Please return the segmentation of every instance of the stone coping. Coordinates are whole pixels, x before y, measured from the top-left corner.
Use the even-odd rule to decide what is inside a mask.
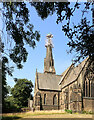
[[[94,101],[94,97],[83,97],[83,99],[93,99]]]

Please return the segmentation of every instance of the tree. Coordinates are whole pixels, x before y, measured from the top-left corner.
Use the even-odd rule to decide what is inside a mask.
[[[26,79],[17,79],[15,86],[14,84],[14,89],[13,87],[11,91],[13,98],[14,96],[14,100],[16,104],[20,107],[26,107],[28,104],[28,99],[31,95],[32,98],[31,92],[32,92],[33,85],[32,82]]]
[[[3,49],[2,51],[3,55],[9,56],[6,58],[9,58],[16,64],[18,68],[22,68],[22,62],[26,62],[27,57],[28,53],[26,49],[25,44],[28,44],[29,46],[34,48],[36,46],[36,42],[34,41],[39,41],[40,35],[38,31],[36,31],[34,32],[33,28],[34,28],[32,24],[30,22],[29,11],[27,5],[26,7],[26,3],[22,2],[4,2],[3,5],[2,9],[0,9],[1,13],[2,11],[3,19],[3,23],[5,26],[4,32],[3,30],[2,32],[2,36],[3,34],[2,39],[6,33],[9,37],[8,42],[7,44],[11,46],[10,47],[9,49],[6,49],[5,43],[6,39],[2,40],[2,44],[1,44]],[[14,45],[12,47],[11,45],[13,41]]]
[[[17,108],[17,104],[16,106],[14,99],[15,100],[13,97],[13,96],[6,95],[8,96],[5,98],[6,109],[3,111],[6,113],[17,112],[21,110]]]
[[[2,104],[3,102],[2,111],[5,112],[6,110],[6,105],[5,98],[7,97],[8,91],[7,86],[6,88],[7,84],[6,79],[6,74],[7,72],[10,73],[9,71],[11,70],[8,70],[8,67],[7,69],[6,65],[8,62],[6,57],[3,57],[2,60],[2,78],[1,76],[2,80]]]
[[[2,53],[2,95],[3,111],[4,113],[5,105],[5,99],[7,95],[8,91],[6,85],[7,87],[6,75],[8,74],[12,76],[13,68],[13,66],[9,66],[10,60],[12,60],[12,62],[16,64],[18,69],[20,69],[24,66],[22,65],[27,59],[28,53],[25,46],[26,44],[33,48],[35,48],[36,44],[36,41],[39,41],[40,37],[40,35],[38,31],[34,31],[33,26],[30,22],[29,11],[29,10],[25,2],[5,2],[1,3],[0,2],[0,6],[2,4],[2,8],[0,8],[0,13],[2,13],[0,17],[2,17],[1,19],[3,23],[3,27],[1,31],[0,29],[1,34],[0,39],[0,53]],[[8,37],[8,38],[6,37],[7,35]],[[7,42],[7,46],[6,44]]]
[[[75,26],[74,22],[72,28],[70,24],[71,22],[71,18],[72,16],[75,17],[74,15],[75,11],[80,8],[81,4],[77,2],[75,4],[68,2],[46,2],[38,3],[40,2],[35,2],[30,4],[35,7],[38,14],[43,20],[47,18],[49,15],[53,15],[55,13],[57,14],[57,18],[56,22],[57,24],[62,23],[65,19],[67,22],[67,24],[62,25],[62,31],[64,31],[65,35],[69,38],[70,42],[69,40],[68,45],[71,49],[70,50],[70,54],[73,50],[74,51],[77,53],[75,58],[74,61],[75,62],[80,61],[81,57],[82,59],[87,57],[88,55],[91,60],[94,60],[94,48],[93,50],[94,46],[94,24],[92,25],[90,24],[90,20],[88,20],[84,13],[88,13],[89,10],[93,11],[92,10],[91,4],[92,6],[94,3],[94,2],[84,2],[83,4],[83,8],[82,12],[81,21],[77,24]],[[71,4],[72,6],[69,5]],[[94,15],[94,12],[93,13]]]

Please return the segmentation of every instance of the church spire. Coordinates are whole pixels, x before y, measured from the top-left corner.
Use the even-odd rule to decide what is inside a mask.
[[[53,38],[53,35],[51,34],[49,34],[45,37],[47,37],[46,44],[45,43],[46,51],[46,58],[44,60],[44,73],[51,73],[55,74],[54,61],[52,53],[52,50],[53,46],[51,38]]]

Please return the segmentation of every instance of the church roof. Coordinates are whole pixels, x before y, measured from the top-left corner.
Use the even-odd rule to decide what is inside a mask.
[[[61,89],[59,88],[59,84],[58,86],[60,80],[62,76],[60,75],[53,74],[49,73],[37,73],[37,75],[38,85],[39,89],[52,90],[60,91]]]
[[[70,70],[70,69],[74,67],[74,64],[72,64],[61,74],[62,76],[62,77],[59,83],[59,85],[60,85],[67,74]]]
[[[65,80],[63,75],[62,77],[61,80],[63,82],[62,87],[62,88],[73,82],[78,78],[80,74],[87,62],[88,58],[87,58],[77,66],[72,68],[71,72],[70,73],[67,77]],[[59,84],[61,84],[60,82]],[[64,75],[65,75],[65,74],[64,73]]]

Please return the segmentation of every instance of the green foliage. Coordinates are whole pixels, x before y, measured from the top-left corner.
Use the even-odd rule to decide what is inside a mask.
[[[26,49],[25,44],[28,44],[29,46],[34,48],[36,46],[36,42],[34,41],[39,41],[40,37],[40,35],[38,31],[34,31],[33,26],[30,22],[29,11],[27,5],[26,7],[26,3],[22,2],[10,2],[12,3],[8,2],[4,2],[3,5],[2,14],[3,12],[3,17],[4,21],[3,21],[6,26],[6,30],[7,32],[6,34],[10,35],[11,39],[8,44],[11,44],[12,40],[14,42],[14,46],[10,47],[9,52],[8,54],[11,60],[16,64],[18,68],[22,68],[22,62],[26,62],[27,57],[28,53]],[[5,44],[3,42],[3,44],[5,48]]]
[[[2,61],[1,60],[0,62],[2,62],[2,93],[3,112],[5,111],[6,107],[5,99],[8,93],[6,77],[7,73],[8,74],[12,76],[13,68],[13,66],[9,66],[10,60],[17,65],[17,68],[21,69],[23,67],[23,63],[26,62],[28,54],[27,50],[26,49],[26,45],[28,45],[33,48],[35,48],[36,44],[36,41],[39,41],[40,37],[40,35],[38,31],[36,29],[34,32],[34,28],[33,26],[30,22],[30,19],[28,7],[27,8],[26,3],[22,2],[3,2],[1,6],[4,6],[0,9],[0,13],[2,13],[1,17],[4,17],[2,18],[3,26],[2,33],[0,37],[0,51],[2,54]],[[6,39],[6,36],[8,36],[8,39]],[[7,46],[6,44],[7,42]]]
[[[90,111],[82,111],[82,114],[94,114]]]
[[[6,57],[2,57],[2,102],[3,104],[2,109],[3,113],[6,109],[6,104],[5,99],[7,96],[8,92],[6,78],[6,73],[10,74],[11,76],[11,67],[10,70],[7,66],[8,62],[8,59]]]
[[[6,87],[8,91],[9,94],[11,94],[11,88],[8,84]]]
[[[72,114],[72,110],[65,109],[65,112]]]
[[[5,103],[5,107],[3,112],[6,113],[19,112],[22,110],[19,108],[18,107],[16,103],[15,105],[15,101],[13,97],[14,96],[8,96],[4,99]]]
[[[28,102],[28,98],[29,98],[32,91],[33,86],[32,82],[26,79],[18,79],[16,82],[15,86],[13,87],[15,88],[12,88],[11,92],[14,98],[14,100],[15,104],[16,104],[20,107],[26,107]],[[32,94],[31,97],[32,99]]]
[[[7,101],[5,102],[10,102],[11,106],[12,105],[14,104],[14,100],[13,96],[7,96],[5,100]]]
[[[72,16],[75,9],[77,8],[78,10],[79,5],[80,4],[76,3],[75,7],[71,9],[70,6],[70,2],[34,2],[30,4],[35,7],[37,11],[39,16],[44,20],[45,19],[50,15],[53,15],[55,12],[57,15],[57,21],[56,22],[58,23],[63,21],[64,19],[69,20],[71,16]]]
[[[86,18],[87,17],[83,18],[82,17],[81,22],[79,25],[75,25],[74,24],[73,29],[69,29],[69,27],[69,25],[67,25],[63,26],[63,29],[65,33],[70,40],[68,43],[68,45],[71,49],[70,50],[70,54],[73,50],[77,52],[77,55],[75,60],[73,61],[75,62],[79,61],[81,58],[85,58],[85,57],[89,56],[91,60],[94,60],[94,48],[93,50],[94,46],[94,25],[91,26],[90,23]],[[67,29],[68,29],[70,30],[68,32]]]

